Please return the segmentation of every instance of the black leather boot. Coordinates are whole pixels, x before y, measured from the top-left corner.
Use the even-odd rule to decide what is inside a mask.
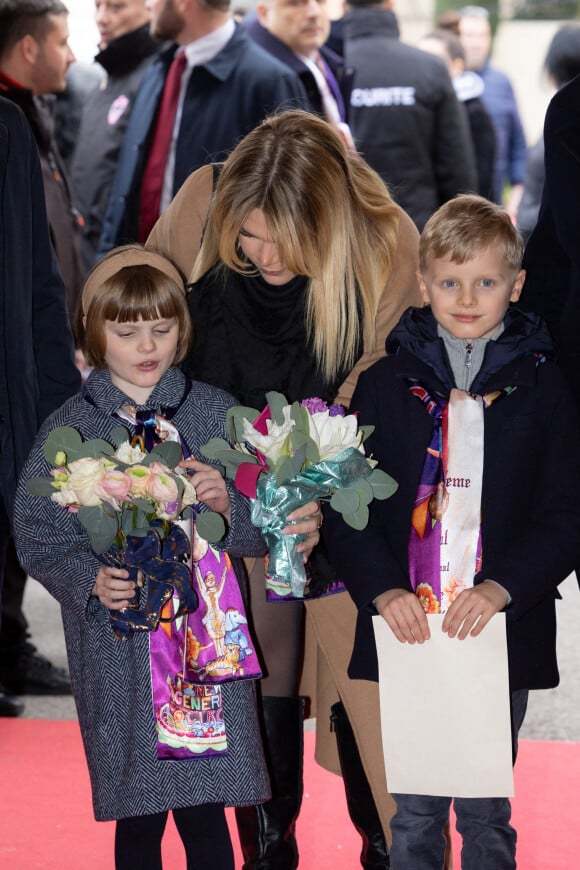
[[[304,706],[302,698],[273,697],[265,696],[260,701],[263,728],[262,732],[271,785],[272,799],[261,805],[236,808],[236,819],[244,859],[243,870],[295,870],[298,866],[298,850],[295,835],[295,827],[303,796],[303,734]]]
[[[349,816],[362,839],[361,866],[367,870],[386,870],[390,865],[387,843],[369,784],[362,763],[354,735],[343,704],[339,701],[331,709],[331,722],[336,735],[339,758],[342,773]]]

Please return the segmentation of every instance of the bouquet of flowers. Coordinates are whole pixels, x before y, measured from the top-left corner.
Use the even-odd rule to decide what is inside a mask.
[[[198,600],[191,584],[191,575],[186,563],[190,555],[190,541],[177,522],[196,515],[196,530],[207,540],[216,540],[223,536],[223,519],[212,512],[198,513],[195,489],[185,470],[176,467],[182,456],[181,444],[165,440],[147,453],[129,442],[127,430],[120,426],[111,433],[112,444],[102,439],[84,440],[73,427],[60,427],[50,433],[44,445],[45,458],[53,466],[48,477],[32,477],[27,482],[27,488],[34,495],[48,498],[75,514],[87,533],[93,552],[103,564],[126,568],[132,580],[142,587],[144,575],[148,580],[147,600],[141,608],[140,595],[136,595],[131,607],[111,614],[116,635],[127,638],[136,630],[152,630],[158,625],[161,608],[175,594],[181,601],[172,618],[197,609]]]
[[[305,539],[303,535],[282,535],[281,531],[287,524],[286,517],[293,510],[315,499],[328,500],[332,508],[340,512],[347,523],[357,529],[363,529],[368,523],[370,502],[375,498],[386,499],[396,491],[397,484],[390,476],[376,467],[376,461],[364,454],[363,441],[373,432],[373,427],[359,427],[355,414],[346,414],[342,406],[328,405],[318,397],[290,404],[281,393],[269,392],[264,412],[238,406],[230,409],[227,418],[227,435],[234,448],[224,439],[213,439],[201,449],[204,455],[221,463],[240,491],[252,500],[252,522],[262,530],[269,550],[269,560],[266,575],[267,587],[279,597],[303,597],[307,579],[301,554],[296,552],[296,544]]]

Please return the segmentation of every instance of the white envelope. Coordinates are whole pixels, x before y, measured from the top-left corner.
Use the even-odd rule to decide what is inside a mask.
[[[383,747],[389,792],[458,797],[510,797],[514,795],[505,614],[494,615],[479,637],[469,637],[461,641],[442,632],[443,615],[428,615],[431,639],[423,644],[400,643],[380,615],[373,618],[379,666],[380,707]]]

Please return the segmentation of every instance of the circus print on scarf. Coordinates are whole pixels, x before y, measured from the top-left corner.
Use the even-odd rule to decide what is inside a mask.
[[[223,716],[221,684],[239,679],[257,679],[261,677],[261,670],[249,631],[242,596],[229,554],[216,550],[193,530],[193,581],[200,603],[196,611],[172,620],[170,612],[162,613],[158,630],[150,635],[151,657],[156,664],[152,671],[153,703],[155,715],[159,757],[165,759],[189,758],[193,755],[216,755],[227,751],[227,735]],[[173,602],[167,602],[167,611],[173,606]]]

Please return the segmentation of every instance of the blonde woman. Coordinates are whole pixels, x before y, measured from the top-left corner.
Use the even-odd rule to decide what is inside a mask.
[[[191,281],[188,299],[195,330],[195,345],[184,365],[189,374],[232,392],[244,406],[263,408],[267,390],[279,390],[291,401],[315,396],[348,404],[359,373],[384,354],[385,337],[407,306],[421,304],[416,281],[418,234],[410,219],[394,202],[384,184],[363,160],[349,154],[339,135],[325,121],[301,111],[291,111],[270,117],[243,139],[221,167],[205,167],[192,174],[153,230],[147,243],[168,255]],[[297,868],[298,854],[294,831],[302,795],[303,704],[298,690],[303,651],[303,602],[265,603],[263,560],[249,560],[251,614],[266,676],[260,681],[263,730],[273,793],[269,803],[236,811],[246,868]],[[350,682],[346,674],[354,636],[355,611],[348,595],[340,593],[307,602],[309,649],[318,652],[318,662],[308,655],[305,681],[317,674],[318,759],[340,773],[334,735],[330,735],[328,717],[333,703],[351,817],[363,837],[362,866],[388,867],[388,854],[385,837],[392,810],[382,766],[376,689],[371,684]],[[322,588],[335,580],[319,546],[312,556],[313,571]],[[373,794],[360,765],[357,742]],[[300,518],[318,511],[310,504]],[[320,702],[319,688],[331,688]],[[335,743],[330,754],[322,738]]]

